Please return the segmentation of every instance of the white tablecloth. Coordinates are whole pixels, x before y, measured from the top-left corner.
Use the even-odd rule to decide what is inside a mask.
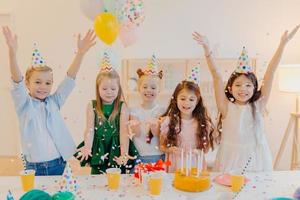
[[[223,199],[242,199],[240,200],[254,199],[258,200],[269,199],[276,197],[292,197],[297,187],[300,187],[300,171],[275,171],[271,173],[249,173],[245,175],[250,180],[246,185],[241,192],[237,194],[230,191],[230,188],[213,183],[210,189],[204,192],[194,193],[182,192],[172,187],[173,174],[167,174],[164,179],[163,192],[158,196],[149,195],[147,190],[144,185],[139,185],[134,177],[130,175],[122,175],[121,186],[117,191],[109,191],[107,187],[106,178],[104,175],[92,176],[78,176],[77,178],[79,189],[80,197],[75,199],[95,200],[100,199],[108,200],[115,199],[124,199],[122,200],[135,199],[198,199],[212,200]],[[20,178],[15,176],[7,177],[2,176],[0,179],[0,199],[6,199],[7,192],[10,189],[15,199],[19,199],[23,193]],[[35,184],[35,188],[43,190],[53,195],[55,193],[59,190],[59,182],[62,178],[58,176],[36,177]],[[212,179],[219,174],[211,174]]]

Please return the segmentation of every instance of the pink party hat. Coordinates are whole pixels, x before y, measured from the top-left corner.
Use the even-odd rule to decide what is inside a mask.
[[[46,64],[44,59],[41,55],[39,50],[37,46],[37,43],[34,43],[34,47],[32,55],[31,67],[35,68],[40,67],[46,66],[44,65]]]
[[[193,82],[198,85],[200,84],[200,70],[199,66],[195,65],[197,66],[192,67],[192,69],[187,79],[187,81],[189,81]]]
[[[243,48],[237,64],[237,68],[235,70],[236,73],[247,73],[252,72],[252,68],[249,64],[249,58],[247,54],[247,52],[244,46]]]

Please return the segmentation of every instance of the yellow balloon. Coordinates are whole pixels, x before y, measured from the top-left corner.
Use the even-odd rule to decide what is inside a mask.
[[[105,43],[109,45],[111,45],[116,39],[118,35],[119,31],[119,25],[116,17],[112,14],[108,12],[104,12],[96,16],[94,23],[94,29],[97,36]]]

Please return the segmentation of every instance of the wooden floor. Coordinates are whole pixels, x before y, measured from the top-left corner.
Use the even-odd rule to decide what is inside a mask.
[[[0,156],[0,176],[17,176],[19,173],[23,168],[22,162],[20,158],[19,157],[7,156]],[[85,175],[90,174],[90,168],[88,167],[80,167],[79,163],[78,161],[74,159],[75,160],[70,160],[69,162],[71,166],[72,172],[73,170],[74,175]]]

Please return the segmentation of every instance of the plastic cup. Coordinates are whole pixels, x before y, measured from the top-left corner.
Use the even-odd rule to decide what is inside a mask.
[[[239,171],[231,171],[230,175],[231,179],[231,188],[232,192],[239,192],[244,184],[245,182],[245,178],[243,174]]]
[[[114,190],[118,189],[120,184],[121,170],[118,168],[110,168],[106,170],[107,175],[108,187],[110,189]]]
[[[163,177],[162,174],[158,173],[154,173],[151,175],[150,176],[148,180],[149,191],[151,195],[160,195],[162,188]]]
[[[22,184],[23,191],[27,192],[28,191],[34,188],[35,171],[36,170],[22,170],[20,173],[21,180]]]

